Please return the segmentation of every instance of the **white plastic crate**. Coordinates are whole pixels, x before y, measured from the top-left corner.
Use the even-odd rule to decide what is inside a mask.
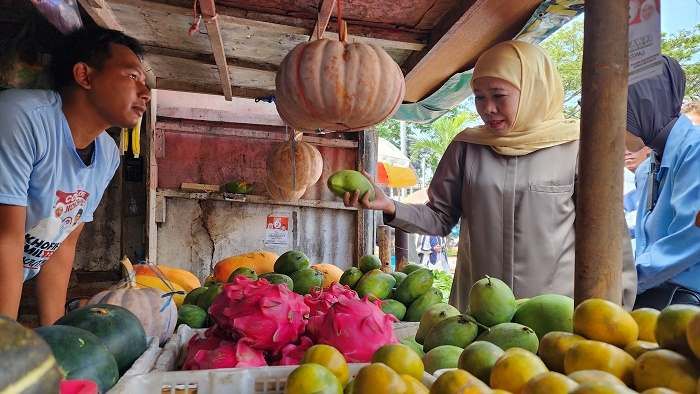
[[[193,371],[153,372],[148,374],[123,378],[115,387],[110,390],[108,394],[196,394],[283,394],[288,375],[298,366],[279,366],[277,367],[242,368]],[[349,364],[350,373],[353,378],[361,368],[367,364]],[[436,380],[432,375],[425,373],[422,381],[428,388]]]

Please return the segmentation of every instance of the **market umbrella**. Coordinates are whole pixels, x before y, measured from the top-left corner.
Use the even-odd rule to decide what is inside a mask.
[[[377,184],[393,188],[401,188],[410,187],[416,185],[418,180],[415,170],[411,166],[409,158],[401,152],[401,150],[383,138],[378,138]]]

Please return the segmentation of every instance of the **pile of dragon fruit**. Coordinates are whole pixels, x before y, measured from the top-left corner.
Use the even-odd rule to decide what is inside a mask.
[[[211,305],[209,313],[215,324],[202,335],[196,335],[188,342],[186,355],[182,369],[191,370],[244,367],[258,367],[270,365],[294,365],[299,363],[307,349],[314,344],[326,344],[334,347],[344,354],[348,362],[369,362],[374,352],[383,345],[397,342],[393,332],[394,316],[382,312],[379,301],[372,302],[366,298],[360,299],[355,291],[336,283],[327,289],[313,291],[305,297],[293,292],[284,284],[271,284],[263,278],[255,281],[239,274],[231,283],[225,285],[222,292]]]

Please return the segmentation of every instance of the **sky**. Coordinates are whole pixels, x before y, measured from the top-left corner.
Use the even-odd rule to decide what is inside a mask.
[[[661,0],[661,31],[671,34],[683,29],[689,29],[700,23],[700,0]]]

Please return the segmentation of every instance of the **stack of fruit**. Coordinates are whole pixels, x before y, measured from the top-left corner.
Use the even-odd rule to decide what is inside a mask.
[[[37,328],[35,332],[49,345],[60,369],[67,379],[85,379],[93,381],[99,386],[101,392],[105,392],[116,383],[120,375],[124,374],[138,357],[147,349],[146,334],[137,316],[120,306],[105,304],[99,304],[76,309],[58,320],[54,325]]]
[[[201,335],[194,336],[188,344],[182,369],[204,369],[298,364],[306,349],[315,344],[328,344],[341,351],[349,362],[367,362],[378,348],[386,344],[396,342],[393,331],[394,317],[381,311],[379,304],[366,298],[360,299],[354,291],[347,287],[334,283],[327,290],[317,286],[304,296],[291,290],[288,283],[272,283],[265,277],[256,279],[242,273],[234,275],[231,282],[217,287],[217,295],[210,301],[201,297],[209,297],[210,290],[198,297],[197,303],[208,302],[207,311],[213,325]]]
[[[348,286],[355,290],[360,297],[368,297],[381,300],[382,310],[393,315],[399,320],[417,322],[425,311],[431,306],[442,302],[442,292],[438,289],[433,287],[433,275],[432,271],[415,264],[409,264],[400,272],[385,273],[381,271],[381,262],[378,257],[371,255],[361,257],[358,266],[346,270],[340,278],[340,283]]]
[[[422,382],[424,378],[424,368],[422,360],[409,347],[399,344],[391,344],[380,347],[373,355],[370,364],[361,368],[352,380],[343,354],[334,348],[326,345],[314,345],[306,351],[300,365],[288,376],[285,392],[287,394],[329,393],[337,394],[344,393],[348,394],[373,393],[412,394],[428,394],[429,390]]]
[[[588,299],[574,309],[571,298],[550,294],[540,295],[527,300],[516,300],[507,285],[498,279],[484,278],[474,284],[470,292],[469,314],[463,314],[447,304],[437,304],[423,314],[416,337],[401,342],[412,347],[420,356],[425,351],[423,359],[426,370],[431,373],[439,369],[459,368],[442,375],[433,387],[449,386],[453,390],[432,392],[487,393],[503,390],[514,393],[632,393],[632,388],[650,393],[695,393],[699,389],[697,364],[700,353],[700,308],[689,305],[672,305],[661,311],[641,309],[628,313],[616,304],[600,299]]]

